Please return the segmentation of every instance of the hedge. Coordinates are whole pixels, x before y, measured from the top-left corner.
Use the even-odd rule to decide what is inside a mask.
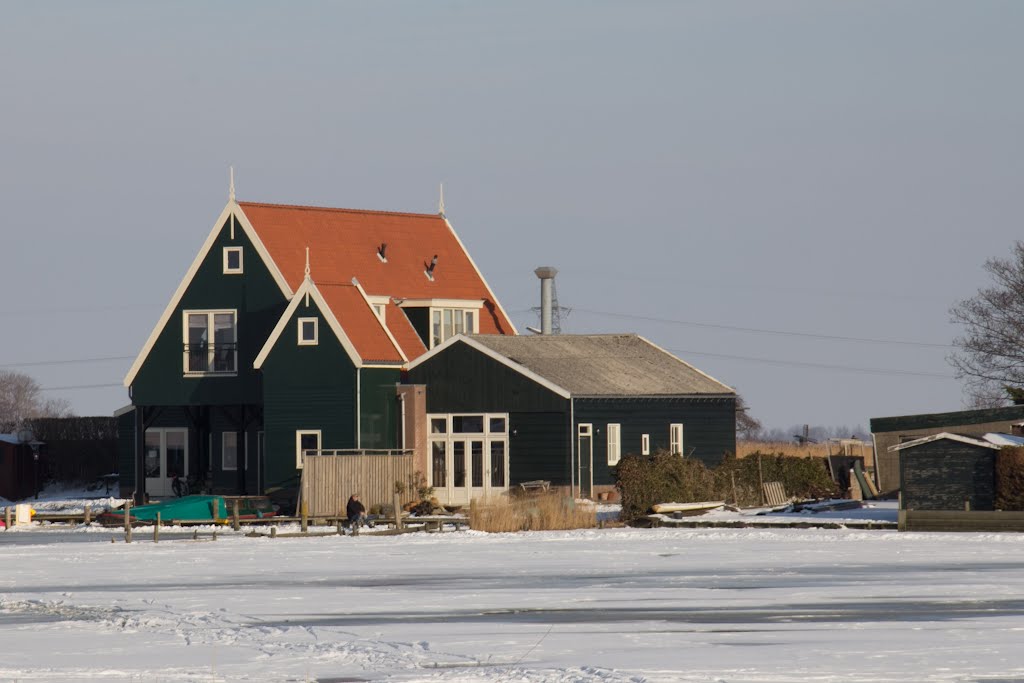
[[[709,469],[701,461],[662,450],[652,455],[626,455],[616,466],[616,486],[622,499],[622,518],[627,521],[643,516],[657,503],[725,500],[741,506],[754,506],[762,503],[760,482],[780,481],[787,494],[799,498],[815,498],[832,497],[839,493],[827,470],[825,461],[820,459],[756,453],[740,460],[729,454],[717,468]]]

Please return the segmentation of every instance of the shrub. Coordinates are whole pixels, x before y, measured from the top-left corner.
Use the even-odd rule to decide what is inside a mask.
[[[1010,511],[1024,511],[1024,447],[1006,447],[997,452],[995,464],[995,509]]]
[[[756,453],[742,459],[728,455],[717,468],[709,469],[701,461],[661,451],[649,456],[626,455],[616,467],[616,484],[622,500],[622,519],[631,520],[646,514],[654,504],[666,502],[688,502],[726,500],[738,505],[750,506],[762,503],[760,482],[780,481],[788,495],[800,498],[833,497],[838,492],[821,460],[773,454]]]
[[[591,528],[596,527],[596,510],[593,506],[577,507],[572,499],[552,493],[542,495],[513,499],[503,498],[481,503],[474,501],[470,508],[470,525],[472,529],[490,532],[505,532]]]

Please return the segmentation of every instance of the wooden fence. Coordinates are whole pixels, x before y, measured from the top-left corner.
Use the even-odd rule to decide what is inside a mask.
[[[1024,512],[996,511],[900,510],[898,514],[899,531],[950,531],[983,532],[1001,531],[1016,532],[1024,531]]]
[[[369,511],[376,505],[393,505],[397,482],[405,486],[401,498],[402,504],[415,499],[413,451],[351,452],[342,454],[338,451],[320,451],[333,454],[305,455],[300,492],[300,505],[304,503],[309,517],[325,517],[344,516],[348,499],[354,493],[360,494],[361,500]]]

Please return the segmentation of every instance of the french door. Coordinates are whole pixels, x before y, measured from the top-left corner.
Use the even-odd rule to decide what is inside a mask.
[[[441,503],[452,505],[468,505],[472,499],[481,499],[507,492],[509,467],[507,415],[431,415],[431,484],[434,488],[434,494]]]
[[[165,429],[146,429],[145,436],[144,466],[146,481],[146,490],[149,495],[155,497],[165,497],[174,495],[172,488],[173,479],[175,474],[184,480],[188,475],[188,429]]]

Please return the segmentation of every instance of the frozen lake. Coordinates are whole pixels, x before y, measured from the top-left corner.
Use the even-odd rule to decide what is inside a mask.
[[[474,532],[375,538],[259,539],[224,534],[215,542],[165,535],[156,546],[142,533],[128,546],[114,533],[13,532],[0,535],[5,571],[0,579],[0,681],[145,681],[717,681],[763,683],[790,681],[1024,681],[1024,534],[907,534],[885,531],[757,529],[723,530],[614,530],[490,535]]]

